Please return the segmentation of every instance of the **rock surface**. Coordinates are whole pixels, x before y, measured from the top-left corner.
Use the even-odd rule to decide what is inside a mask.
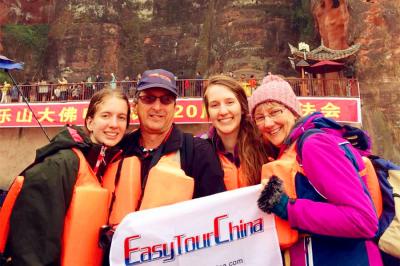
[[[372,135],[374,152],[399,163],[400,155],[400,37],[400,0],[301,0],[297,1],[283,0],[278,1],[270,0],[133,0],[115,1],[93,0],[22,0],[18,1],[4,0],[0,2],[0,52],[10,57],[25,61],[25,71],[16,75],[19,80],[44,77],[51,80],[65,74],[69,81],[80,81],[88,76],[102,73],[106,81],[110,79],[110,73],[114,72],[120,80],[127,75],[132,77],[146,69],[162,67],[192,79],[198,70],[203,74],[242,69],[253,69],[283,74],[287,76],[299,76],[290,67],[287,58],[289,54],[287,43],[308,42],[312,48],[318,46],[320,37],[326,46],[333,49],[343,49],[354,43],[361,43],[362,47],[355,60],[355,72],[360,84],[362,103],[363,125]],[[6,27],[13,24],[34,26],[45,25],[35,30],[36,45],[45,44],[42,51],[32,44],[14,41]],[[311,22],[314,17],[315,29]]]
[[[375,153],[399,163],[400,159],[400,40],[400,2],[396,0],[374,1],[314,0],[312,10],[317,22],[318,28],[325,45],[333,49],[340,49],[347,48],[348,44],[358,43],[362,45],[355,62],[356,76],[360,83],[360,90],[362,103],[363,127],[368,130],[373,140],[373,149]]]

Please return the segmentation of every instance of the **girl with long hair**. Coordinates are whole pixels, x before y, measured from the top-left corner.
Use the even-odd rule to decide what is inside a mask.
[[[113,162],[121,152],[115,145],[122,139],[129,124],[130,112],[130,105],[127,98],[121,91],[103,89],[92,96],[85,119],[85,129],[67,125],[45,146],[37,150],[37,154],[34,163],[23,171],[24,181],[21,191],[15,203],[10,220],[10,231],[6,251],[7,259],[13,265],[101,265],[102,251],[98,246],[98,239],[100,228],[106,222],[105,218],[108,211],[109,192],[102,186],[103,176],[109,163]]]
[[[261,171],[262,165],[268,161],[259,135],[249,116],[247,97],[243,88],[237,81],[230,77],[221,75],[211,77],[205,91],[203,99],[208,117],[212,124],[212,126],[208,132],[201,137],[208,139],[213,145],[222,165],[224,172],[224,179],[226,188],[230,190],[260,183]]]

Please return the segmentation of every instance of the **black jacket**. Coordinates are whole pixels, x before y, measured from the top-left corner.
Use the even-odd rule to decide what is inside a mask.
[[[193,154],[190,156],[186,156],[186,158],[190,158],[190,162],[183,162],[182,165],[186,165],[186,167],[182,167],[186,174],[194,178],[195,182],[194,193],[194,198],[206,196],[225,191],[225,187],[223,179],[223,171],[216,155],[211,145],[208,141],[199,138],[193,137],[193,146],[192,150]],[[180,150],[182,155],[184,152],[185,146],[184,135],[174,124],[172,131],[165,142],[158,147],[155,151],[145,153],[139,144],[140,130],[135,131],[126,136],[121,143],[121,146],[124,151],[124,157],[136,156],[140,159],[142,164],[141,170],[142,184],[144,184],[150,169],[156,164],[162,156]]]
[[[6,249],[6,254],[12,256],[12,265],[30,266],[60,265],[61,245],[64,220],[70,204],[79,166],[79,159],[70,148],[77,148],[82,151],[91,166],[95,164],[102,145],[93,144],[81,129],[74,127],[70,127],[79,135],[81,140],[75,141],[68,128],[64,128],[58,135],[53,138],[49,144],[37,150],[35,162],[22,173],[25,178],[22,189],[14,206],[10,221],[10,232]],[[113,158],[119,150],[109,148],[106,152],[105,162]],[[98,178],[105,169],[105,164],[99,170]]]

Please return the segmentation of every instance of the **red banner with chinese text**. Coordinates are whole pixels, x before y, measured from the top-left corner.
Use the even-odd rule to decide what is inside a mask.
[[[302,110],[304,115],[317,111],[322,112],[326,117],[330,117],[340,122],[361,123],[360,99],[356,98],[329,98],[301,97],[300,99]],[[35,103],[29,104],[38,119],[44,127],[59,127],[68,124],[83,125],[88,105],[88,101],[82,102],[46,103]],[[27,105],[23,103],[13,103],[11,104],[0,104],[0,128],[17,127],[39,127]],[[208,123],[207,116],[200,97],[190,99],[178,99],[175,114],[175,123],[181,124],[202,123]],[[132,114],[130,124],[138,124],[137,116]]]

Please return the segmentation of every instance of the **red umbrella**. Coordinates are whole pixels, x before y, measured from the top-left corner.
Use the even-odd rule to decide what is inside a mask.
[[[313,73],[320,73],[337,72],[343,69],[345,65],[343,64],[345,63],[336,62],[334,61],[324,60],[310,66],[307,70],[308,72]]]

